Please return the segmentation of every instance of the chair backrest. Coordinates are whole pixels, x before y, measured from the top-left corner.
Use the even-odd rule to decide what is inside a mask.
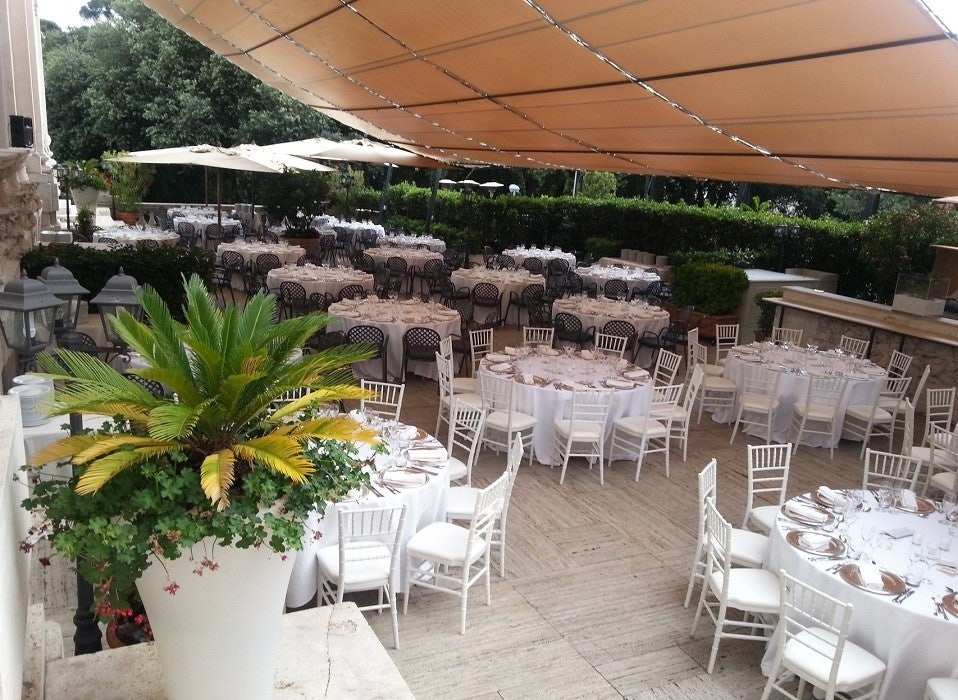
[[[688,387],[683,402],[683,406],[688,416],[690,416],[694,403],[700,391],[705,378],[705,373],[701,365],[694,365],[691,377],[688,383]]]
[[[923,391],[931,370],[931,365],[926,363],[926,366],[919,378],[919,380],[915,386],[912,395],[912,400],[913,404],[917,404],[920,400]]]
[[[605,283],[603,291],[604,292],[604,296],[610,299],[625,299],[629,292],[629,286],[623,279],[610,279]]]
[[[746,517],[754,507],[754,497],[758,494],[770,494],[779,506],[784,505],[790,466],[790,460],[792,452],[792,443],[784,444],[752,445],[747,446],[748,486],[746,509]]]
[[[486,412],[498,411],[506,412],[511,416],[515,382],[511,379],[484,373],[478,374],[480,394],[483,408]]]
[[[795,329],[778,327],[773,329],[771,339],[774,342],[783,343],[793,345],[800,345],[803,333],[803,329]]]
[[[807,393],[805,399],[806,406],[818,405],[837,410],[841,403],[848,382],[844,377],[824,376],[820,377],[812,377],[809,381]]]
[[[550,347],[553,345],[554,332],[554,328],[550,327],[547,328],[526,326],[523,329],[523,344],[525,347],[542,345]]]
[[[608,389],[573,390],[570,418],[573,423],[591,423],[605,426],[611,405],[612,391]]]
[[[304,287],[297,282],[287,281],[283,281],[280,285],[280,293],[284,307],[288,309],[306,312],[307,293]]]
[[[404,393],[405,385],[362,379],[360,385],[363,390],[370,392],[370,396],[362,398],[360,402],[360,412],[369,413],[388,419],[398,420],[401,410]]]
[[[718,511],[714,497],[705,501],[706,538],[708,553],[708,561],[705,576],[705,581],[709,580],[713,573],[718,573],[721,584],[721,592],[718,597],[723,600],[727,600],[728,596],[729,574],[731,567],[731,558],[730,554],[731,544],[732,526]]]
[[[908,355],[897,350],[894,350],[890,358],[887,370],[892,376],[904,376],[907,372],[913,360],[913,356]]]
[[[532,284],[524,286],[520,296],[521,304],[527,308],[541,303],[545,294],[545,289],[543,285],[539,284]]]
[[[427,359],[431,359],[432,353],[438,351],[441,338],[438,332],[431,328],[420,326],[414,326],[406,330],[403,336],[403,346],[409,356],[419,360]]]
[[[628,340],[626,337],[598,332],[595,337],[594,346],[595,350],[621,358],[623,357]]]
[[[562,312],[555,314],[553,318],[553,327],[555,331],[554,336],[560,339],[578,341],[582,331],[582,326],[581,321],[578,317],[568,313]]]
[[[402,275],[406,273],[408,266],[407,261],[400,257],[395,256],[387,258],[386,267],[390,272],[391,276]]]
[[[698,532],[701,537],[707,536],[706,520],[707,508],[707,502],[716,500],[717,494],[717,461],[714,457],[698,474],[698,502],[699,528]]]
[[[350,343],[361,344],[367,344],[371,349],[375,349],[376,354],[371,359],[380,357],[385,347],[386,339],[384,331],[380,327],[369,325],[360,325],[351,327],[345,335]]]
[[[504,495],[504,499],[501,516],[501,520],[504,522],[506,518],[511,498],[512,491],[518,474],[519,467],[521,463],[524,451],[521,436],[517,434],[512,442],[509,452],[505,474],[508,478],[508,486]]]
[[[345,573],[350,566],[355,566],[374,561],[390,559],[388,581],[398,563],[398,558],[406,511],[406,505],[393,506],[364,508],[340,507],[338,513],[339,541],[339,566],[340,576],[345,578]]]
[[[876,400],[876,406],[884,400],[887,404],[886,409],[892,401],[896,402],[894,408],[891,412],[895,415],[900,409],[901,401],[905,398],[907,391],[912,379],[911,377],[895,377],[887,376],[885,380]]]
[[[650,399],[648,413],[649,416],[670,425],[673,419],[674,413],[672,409],[677,406],[681,396],[685,384],[678,384],[654,387]]]
[[[899,454],[877,451],[868,448],[866,452],[863,473],[862,488],[866,490],[881,487],[889,484],[896,488],[914,489],[921,465],[921,459]]]
[[[501,298],[500,291],[496,285],[486,282],[480,282],[473,287],[472,294],[473,305],[487,307],[499,305]]]
[[[751,364],[746,364],[741,385],[741,395],[768,397],[776,397],[777,389],[782,373],[770,370],[759,365]]]
[[[473,372],[475,374],[483,357],[492,351],[494,340],[494,328],[482,328],[469,331],[470,346]]]
[[[715,328],[716,352],[716,358],[721,359],[726,356],[731,348],[735,347],[738,343],[740,328],[740,324],[717,324]]]
[[[255,259],[254,266],[258,274],[264,275],[273,269],[283,267],[279,259],[275,254],[269,253],[260,253]]]
[[[450,335],[445,335],[440,341],[439,352],[442,357],[452,362],[454,358],[453,341],[453,337]]]
[[[679,367],[682,361],[682,357],[678,354],[663,348],[659,350],[653,374],[654,385],[658,386],[671,385],[674,381]]]
[[[906,398],[901,402],[901,408],[904,415],[902,450],[902,454],[910,456],[912,449],[915,445],[914,438],[915,416],[915,411],[914,406],[910,400]]]
[[[466,548],[471,548],[477,537],[485,542],[485,551],[488,555],[493,529],[503,510],[507,491],[510,487],[509,474],[504,473],[490,485],[479,491],[469,529],[469,535],[464,541]]]
[[[441,352],[437,350],[436,355],[437,372],[438,377],[440,406],[444,401],[449,399],[453,394],[452,386],[453,370],[453,360],[451,355],[447,357]]]
[[[868,339],[861,339],[845,335],[842,335],[840,339],[839,348],[844,352],[859,358],[864,358],[868,351],[869,343]]]
[[[338,300],[364,298],[368,295],[365,289],[361,284],[349,284],[341,288],[338,294]]]
[[[779,628],[782,637],[779,641],[779,654],[783,653],[786,646],[796,652],[803,660],[803,666],[815,668],[817,674],[828,678],[827,691],[830,697],[834,695],[841,660],[850,627],[853,605],[832,597],[821,591],[780,570],[779,574],[780,590]]]
[[[225,251],[221,254],[220,258],[222,266],[227,269],[233,271],[242,270],[245,264],[244,257],[239,252],[233,251]]]
[[[923,438],[925,440],[935,427],[948,430],[952,424],[954,402],[956,393],[956,387],[935,389],[928,389],[926,396],[925,427]]]
[[[533,274],[541,274],[543,270],[543,264],[541,259],[536,257],[526,257],[522,263],[522,267],[524,268]]]
[[[467,473],[471,473],[480,439],[485,424],[486,412],[482,409],[458,399],[453,396],[449,422],[450,426],[447,442],[447,450],[450,456],[454,456],[454,452],[457,447],[465,452],[465,457],[462,461],[467,466]]]

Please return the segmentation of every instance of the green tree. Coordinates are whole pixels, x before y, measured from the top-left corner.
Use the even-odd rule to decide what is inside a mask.
[[[618,184],[616,175],[612,173],[588,171],[584,174],[581,195],[584,197],[594,199],[603,199],[615,197]]]

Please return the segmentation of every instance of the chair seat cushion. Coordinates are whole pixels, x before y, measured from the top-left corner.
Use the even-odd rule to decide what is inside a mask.
[[[872,405],[849,405],[846,411],[846,418],[851,417],[866,423],[871,418],[872,410]],[[876,408],[873,423],[890,423],[892,419],[892,414],[881,408]]]
[[[825,686],[828,682],[837,635],[821,628],[805,629],[786,643],[783,653],[783,658],[789,666],[800,670],[804,677],[821,681],[815,685]],[[852,642],[846,640],[840,660],[836,678],[836,690],[855,688],[882,675],[885,670],[885,665],[882,661]]]
[[[834,406],[818,404],[809,404],[806,408],[806,404],[796,404],[794,411],[799,415],[806,415],[809,420],[819,420],[830,421],[834,419],[836,414],[836,410]]]
[[[354,542],[347,545],[345,580],[340,581],[339,562],[339,544],[322,547],[317,553],[317,563],[325,579],[355,590],[355,587],[365,584],[375,584],[388,580],[390,571],[391,555],[388,547],[377,542]],[[355,560],[350,560],[350,548],[355,550]]]
[[[777,399],[767,396],[752,394],[743,394],[741,398],[741,405],[745,410],[754,412],[767,413],[774,411],[778,404]]]
[[[461,401],[472,407],[482,409],[482,401],[480,396],[475,393],[460,393],[456,392],[454,395],[454,399]]]
[[[738,388],[734,381],[725,378],[720,376],[708,375],[704,377],[702,384],[703,388],[707,391],[736,392]]]
[[[536,425],[536,420],[533,416],[512,410],[511,415],[511,429],[514,431],[523,431],[531,428]],[[486,427],[502,431],[509,429],[510,415],[504,411],[494,411],[487,416],[486,421]]]
[[[758,612],[778,613],[780,605],[780,593],[778,576],[771,572],[758,568],[736,568],[729,571],[728,606],[738,610]],[[710,579],[710,587],[715,594],[720,596],[722,591],[722,571],[714,571]]]
[[[448,463],[449,476],[450,480],[457,480],[466,477],[468,473],[467,465],[459,459],[455,457],[450,457]]]
[[[457,566],[473,563],[482,556],[485,550],[485,543],[481,538],[473,536],[471,542],[469,529],[461,526],[445,522],[438,522],[428,525],[413,536],[407,543],[407,555],[417,558]]]
[[[955,700],[958,696],[958,678],[932,678],[927,681],[926,691],[928,696],[932,700]]]
[[[454,394],[477,393],[477,383],[475,378],[471,377],[454,377],[451,384]]]
[[[659,438],[667,436],[667,430],[666,425],[657,420],[650,417],[638,416],[630,416],[616,419],[613,424],[615,430],[620,432],[639,437],[645,434],[650,438]]]
[[[958,473],[951,471],[942,471],[933,475],[929,480],[928,485],[939,490],[947,492],[958,493]]]
[[[717,364],[703,364],[702,368],[707,376],[721,377],[724,372],[724,367]]]
[[[446,519],[461,520],[471,520],[474,512],[479,489],[467,486],[451,487],[447,493],[446,506]]]
[[[761,567],[767,559],[769,539],[766,535],[733,527],[731,539],[731,557],[733,564],[741,566],[756,567]]]
[[[778,513],[782,510],[778,505],[766,505],[764,506],[758,506],[753,508],[750,514],[751,519],[757,523],[759,527],[766,532],[770,532],[776,521]]]
[[[596,441],[604,439],[604,426],[598,423],[586,421],[555,420],[555,428],[558,434],[564,438],[568,438],[571,432],[572,441]]]

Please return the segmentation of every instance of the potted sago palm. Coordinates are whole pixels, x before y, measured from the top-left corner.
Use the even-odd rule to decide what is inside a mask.
[[[64,350],[38,360],[57,386],[50,415],[101,414],[114,417],[101,431],[68,437],[36,454],[31,473],[32,496],[23,503],[38,516],[24,547],[46,537],[94,585],[101,605],[121,606],[120,595],[136,584],[155,637],[167,695],[173,698],[222,697],[271,698],[283,605],[295,551],[302,547],[306,518],[369,480],[355,457],[357,444],[377,441],[376,434],[324,405],[362,396],[347,366],[369,354],[355,346],[338,347],[322,353],[302,355],[297,351],[330,319],[317,314],[279,321],[273,295],[255,295],[243,310],[231,304],[221,311],[196,275],[186,285],[185,322],[178,322],[156,292],[147,286],[138,294],[145,313],[144,323],[122,310],[112,322],[117,332],[149,365],[135,374],[162,384],[166,392],[157,396],[93,356]],[[68,476],[52,474],[57,464],[69,464]]]

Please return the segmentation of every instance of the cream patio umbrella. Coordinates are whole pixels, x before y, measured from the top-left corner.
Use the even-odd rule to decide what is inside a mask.
[[[197,165],[215,168],[217,176],[217,224],[222,225],[221,196],[221,175],[223,169],[280,174],[289,171],[333,171],[333,168],[302,158],[280,152],[273,152],[259,146],[246,144],[231,148],[203,144],[197,145],[131,152],[112,159],[127,162],[150,164],[172,164]]]
[[[265,151],[303,158],[371,163],[396,166],[400,165],[418,167],[442,168],[449,164],[441,160],[425,157],[388,144],[379,143],[366,139],[357,139],[338,142],[322,138],[313,138],[304,140],[274,144],[261,147]]]

